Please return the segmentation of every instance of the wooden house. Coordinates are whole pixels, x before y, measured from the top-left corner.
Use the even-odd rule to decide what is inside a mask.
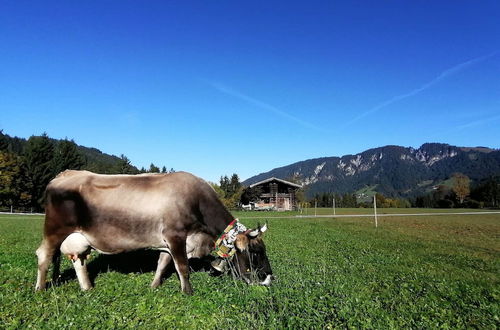
[[[250,185],[250,188],[259,187],[262,192],[260,196],[260,201],[254,204],[256,209],[271,209],[283,211],[296,209],[297,205],[296,196],[296,191],[302,187],[302,185],[294,183],[273,177]]]

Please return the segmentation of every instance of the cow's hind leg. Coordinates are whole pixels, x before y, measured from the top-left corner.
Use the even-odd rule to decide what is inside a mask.
[[[36,249],[36,253],[38,260],[38,266],[37,279],[35,289],[38,290],[44,290],[46,287],[46,278],[49,266],[55,254],[57,258],[57,254],[56,251],[59,247],[60,242],[48,239],[49,238],[44,238],[41,244],[37,250]]]
[[[161,280],[164,273],[170,263],[172,259],[171,255],[169,253],[165,252],[161,252],[159,258],[157,267],[154,278],[151,284],[151,288],[156,288],[161,284]]]
[[[52,275],[52,281],[55,282],[59,280],[60,271],[61,255],[59,248],[54,251],[54,255],[52,257],[53,266]]]
[[[92,285],[89,278],[86,263],[86,255],[80,255],[74,260],[72,260],[79,284],[82,290],[86,291],[92,288]]]
[[[191,295],[193,292],[189,279],[189,270],[188,259],[186,251],[186,238],[182,239],[178,237],[167,239],[172,255],[173,261],[181,283],[181,288],[184,293]]]

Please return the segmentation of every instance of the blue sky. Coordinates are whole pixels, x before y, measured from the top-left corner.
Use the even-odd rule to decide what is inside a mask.
[[[121,1],[1,1],[0,7],[0,127],[5,133],[26,138],[46,132],[52,137],[73,139],[79,144],[93,147],[115,155],[125,154],[135,166],[149,168],[149,163],[192,172],[208,180],[217,181],[221,175],[236,173],[243,179],[274,168],[310,158],[354,154],[371,148],[390,144],[417,147],[426,142],[439,142],[462,146],[500,147],[500,2],[496,1],[207,1]]]

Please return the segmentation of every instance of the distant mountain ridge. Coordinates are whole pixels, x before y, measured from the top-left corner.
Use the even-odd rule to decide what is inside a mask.
[[[437,143],[426,143],[417,149],[410,147],[395,146],[391,145],[367,150],[355,155],[347,155],[340,157],[325,157],[301,161],[254,176],[244,181],[243,184],[248,185],[255,183],[270,177],[275,177],[283,179],[292,179],[304,185],[308,196],[323,192],[345,193],[354,192],[369,186],[373,186],[375,190],[387,196],[396,197],[414,196],[430,190],[432,186],[449,178],[454,173],[459,172],[468,176],[473,180],[480,180],[489,176],[500,175],[500,150],[483,147],[460,147]]]

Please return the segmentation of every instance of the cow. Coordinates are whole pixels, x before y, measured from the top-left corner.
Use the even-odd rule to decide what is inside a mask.
[[[86,268],[86,260],[91,250],[106,254],[114,254],[141,249],[156,249],[161,252],[151,287],[155,288],[160,285],[163,274],[172,260],[179,277],[182,291],[191,295],[193,291],[189,279],[188,258],[201,258],[210,254],[217,247],[216,240],[230,230],[236,235],[232,245],[235,273],[249,283],[254,282],[255,274],[262,285],[269,285],[272,277],[272,272],[262,237],[263,228],[247,229],[236,220],[221,202],[213,188],[205,181],[187,172],[178,172],[166,174],[112,175],[97,174],[87,171],[66,170],[54,178],[48,185],[45,192],[45,221],[42,241],[36,252],[39,263],[35,290],[45,290],[48,267],[53,262],[53,281],[58,278],[61,253],[68,256],[72,261],[81,289],[86,291],[92,287]],[[234,228],[241,228],[236,233]]]

